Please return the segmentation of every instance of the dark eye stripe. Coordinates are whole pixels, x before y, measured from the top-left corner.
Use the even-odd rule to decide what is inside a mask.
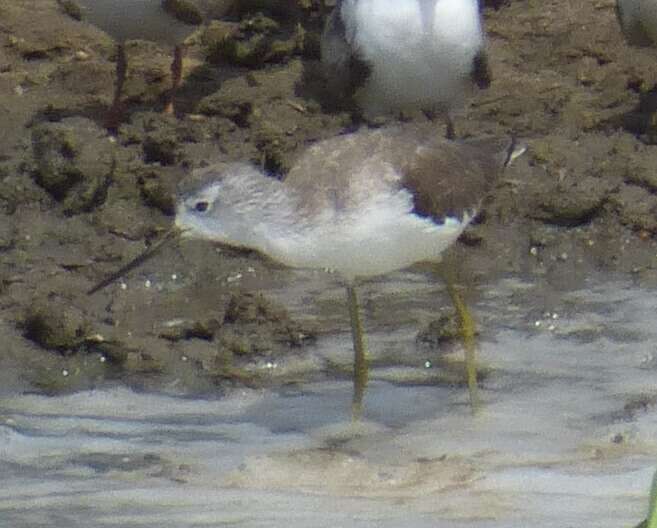
[[[209,204],[207,201],[200,201],[195,203],[194,208],[197,212],[204,212],[208,210]]]

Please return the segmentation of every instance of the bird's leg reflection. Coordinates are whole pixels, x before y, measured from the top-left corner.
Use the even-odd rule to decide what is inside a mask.
[[[368,379],[368,365],[366,341],[364,334],[357,294],[354,282],[349,282],[346,287],[347,293],[347,302],[349,310],[351,329],[354,351],[354,388],[352,404],[352,418],[355,422],[362,417],[363,407],[363,400],[367,385]]]

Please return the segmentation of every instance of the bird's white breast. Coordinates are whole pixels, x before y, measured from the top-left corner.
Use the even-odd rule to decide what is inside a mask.
[[[448,217],[443,224],[435,224],[431,219],[419,217],[412,212],[412,198],[409,192],[401,190],[395,193],[376,195],[356,208],[341,210],[330,208],[307,220],[298,223],[292,230],[282,229],[275,222],[263,223],[258,243],[271,257],[290,267],[332,269],[348,279],[383,274],[408,267],[417,262],[439,259],[441,254],[458,238],[471,219],[466,215],[463,221]]]

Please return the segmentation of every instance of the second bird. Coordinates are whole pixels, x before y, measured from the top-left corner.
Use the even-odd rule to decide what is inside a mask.
[[[339,0],[327,21],[321,44],[321,60],[333,97],[352,99],[368,119],[385,114],[419,110],[447,115],[449,136],[453,136],[453,128],[448,111],[462,105],[473,84],[483,89],[491,83],[485,47],[485,38],[477,0]]]
[[[81,18],[105,31],[117,41],[117,50],[116,83],[113,101],[107,120],[107,126],[111,129],[117,128],[122,116],[122,107],[121,98],[127,71],[127,61],[124,44],[125,40],[138,39],[148,40],[173,47],[173,61],[171,67],[171,87],[167,95],[164,111],[173,114],[175,93],[181,83],[182,75],[183,40],[202,24],[210,9],[208,0],[183,3],[172,0],[75,0],[79,4]]]

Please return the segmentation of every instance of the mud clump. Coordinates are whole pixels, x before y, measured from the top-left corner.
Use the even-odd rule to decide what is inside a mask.
[[[298,348],[315,341],[314,333],[303,328],[292,320],[284,308],[276,305],[260,294],[248,293],[232,294],[227,303],[223,315],[217,314],[198,320],[184,321],[161,332],[160,337],[173,341],[199,339],[218,342],[220,346],[239,356],[265,356],[280,354],[287,348]]]
[[[68,118],[56,123],[46,123],[37,126],[32,133],[32,144],[34,164],[32,174],[36,182],[50,194],[56,201],[61,202],[65,213],[72,215],[90,211],[105,202],[108,187],[111,183],[114,168],[111,145],[106,132],[91,121],[84,118]]]
[[[39,301],[29,308],[22,324],[25,337],[46,349],[56,351],[64,355],[69,355],[77,352],[85,343],[91,333],[91,326],[82,311],[67,303],[59,300],[52,300],[48,301]]]
[[[171,179],[164,179],[158,171],[152,170],[147,170],[144,174],[140,175],[137,182],[141,192],[142,198],[146,204],[159,210],[164,214],[168,216],[174,216],[176,204],[176,186],[172,184]]]
[[[586,178],[582,181],[570,182],[570,184],[559,184],[550,192],[540,198],[537,208],[532,216],[547,223],[561,226],[574,227],[589,223],[602,209],[610,192],[609,187],[594,178]]]
[[[259,13],[242,20],[239,24],[220,21],[213,22],[206,31],[203,38],[207,51],[207,59],[210,63],[217,64],[227,63],[232,65],[256,68],[261,67],[269,63],[279,63],[287,61],[295,54],[300,53],[303,49],[304,32],[297,28],[290,30],[285,30],[277,21]]]
[[[179,20],[191,25],[200,25],[203,21],[203,15],[196,4],[192,1],[186,0],[164,0],[162,3],[162,8]]]
[[[432,321],[423,329],[419,332],[416,338],[418,343],[432,348],[439,348],[447,343],[454,342],[462,338],[462,333],[458,317],[454,314],[442,314],[437,319]]]

